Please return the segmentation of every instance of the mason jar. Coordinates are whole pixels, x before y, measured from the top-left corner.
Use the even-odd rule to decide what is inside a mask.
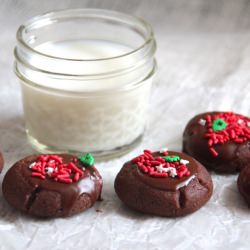
[[[21,85],[24,115],[28,140],[35,149],[42,153],[58,153],[67,152],[72,153],[89,152],[98,157],[109,157],[124,153],[134,147],[141,139],[144,131],[147,112],[147,105],[156,65],[154,57],[156,45],[152,29],[144,20],[122,13],[99,9],[74,9],[48,13],[31,19],[19,27],[17,34],[17,44],[15,48],[15,72],[20,81]]]

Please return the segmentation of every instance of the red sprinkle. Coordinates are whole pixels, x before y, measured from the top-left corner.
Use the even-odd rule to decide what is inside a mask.
[[[69,184],[73,182],[72,179],[68,178],[58,178],[58,181],[64,183]]]
[[[77,182],[79,180],[80,176],[80,175],[77,171],[74,176],[74,181]]]
[[[147,149],[145,150],[144,151],[144,155],[147,154],[152,155],[152,151]]]
[[[204,136],[208,141],[208,146],[211,153],[214,157],[218,157],[218,152],[215,150],[213,146],[219,144],[224,144],[229,141],[232,141],[238,144],[244,143],[246,141],[250,139],[250,128],[248,125],[250,121],[250,118],[245,117],[241,115],[236,114],[232,112],[221,112],[221,113],[210,115],[206,115],[205,120],[206,118],[207,134],[206,132]],[[212,124],[214,120],[218,119],[219,118],[223,120],[227,123],[227,127],[222,130],[214,131],[212,128]]]
[[[168,162],[163,158],[158,155],[160,154],[163,156],[167,155],[165,153],[167,152],[157,154],[157,156],[154,154],[149,150],[144,150],[144,154],[141,155],[131,160],[131,163],[136,164],[139,169],[144,173],[152,177],[163,178],[169,177],[174,178],[168,173],[170,172],[164,171],[161,172],[157,169],[160,165],[164,168],[175,168],[176,170],[177,177],[181,178],[184,176],[188,176],[190,175],[190,171],[188,171],[187,166],[182,164],[179,163],[181,162]]]
[[[81,170],[73,163],[71,162],[68,164],[69,168],[73,169],[74,171],[80,173],[78,174],[83,174],[82,170]]]
[[[34,177],[38,177],[42,179],[45,179],[45,176],[42,174],[37,172],[33,172],[31,175]]]
[[[64,163],[63,162],[63,158],[57,155],[39,155],[37,158],[36,162],[31,165],[30,167],[31,171],[32,171],[31,176],[39,178],[43,180],[47,178],[53,179],[55,181],[68,184],[79,181],[80,177],[81,177],[85,174],[84,173],[81,169],[77,167],[76,162],[77,164],[77,159],[75,158],[71,160],[74,162]]]

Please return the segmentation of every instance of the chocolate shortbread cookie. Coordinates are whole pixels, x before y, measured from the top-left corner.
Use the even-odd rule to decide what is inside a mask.
[[[77,158],[75,156],[67,154],[59,155],[35,155],[29,156],[15,163],[7,172],[2,183],[3,195],[7,202],[12,206],[32,216],[45,217],[66,217],[83,211],[92,206],[101,195],[102,185],[102,179],[96,168],[93,165],[94,161],[91,154],[87,154]]]
[[[196,159],[203,164],[206,168],[223,173],[236,173],[245,167],[250,162],[250,118],[231,112],[208,112],[206,113],[200,114],[191,119],[184,130],[183,139],[183,151]]]
[[[147,213],[160,216],[173,217],[183,216],[192,213],[200,208],[210,199],[213,190],[213,186],[211,178],[208,172],[201,164],[191,157],[185,154],[177,152],[163,150],[163,151],[151,153],[149,150],[145,150],[143,154],[124,164],[124,165],[116,177],[114,186],[118,197],[129,207],[144,213]]]

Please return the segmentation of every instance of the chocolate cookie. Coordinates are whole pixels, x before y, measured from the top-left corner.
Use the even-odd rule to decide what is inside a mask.
[[[183,139],[183,151],[196,159],[209,169],[211,169],[217,172],[228,173],[235,173],[245,167],[250,162],[250,118],[231,112],[209,112],[200,114],[191,119],[184,130]]]
[[[32,216],[45,217],[67,217],[85,210],[93,205],[98,198],[100,198],[102,187],[102,179],[96,168],[93,166],[94,160],[91,154],[82,155],[78,158],[72,155],[64,154],[59,155],[35,155],[29,156],[15,163],[8,171],[5,176],[2,184],[3,194],[4,197],[10,205]]]
[[[147,213],[160,216],[173,217],[183,216],[191,213],[202,207],[210,198],[212,194],[213,186],[211,178],[208,172],[201,164],[191,157],[182,153],[164,150],[152,153],[148,150],[145,150],[143,154],[124,164],[124,165],[116,177],[114,186],[118,197],[129,207],[144,213]]]
[[[2,153],[0,151],[0,173],[1,173],[4,165],[4,161]]]
[[[250,165],[249,165],[243,169],[240,173],[238,177],[238,182],[237,180],[238,188],[238,189],[241,195],[242,195],[249,207],[250,209]]]

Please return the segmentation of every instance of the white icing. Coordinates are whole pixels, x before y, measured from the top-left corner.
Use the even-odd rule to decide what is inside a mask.
[[[188,185],[192,179],[193,180],[195,177],[195,175],[191,175],[193,176],[190,176],[190,178],[188,178],[185,182],[179,183],[176,187],[177,190]]]
[[[250,127],[250,122],[247,122],[247,126]]]
[[[206,120],[202,119],[201,118],[198,122],[200,125],[205,126],[206,124]]]

